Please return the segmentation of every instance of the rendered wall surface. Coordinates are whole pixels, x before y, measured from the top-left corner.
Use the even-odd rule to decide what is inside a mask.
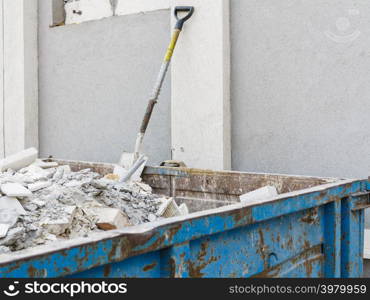
[[[369,1],[337,0],[339,1],[319,0],[307,1],[301,0],[275,1],[271,0],[231,0],[232,71],[231,75],[232,129],[232,141],[233,169],[237,170],[325,176],[354,177],[367,177],[370,173],[370,121],[369,117],[370,105],[369,67],[370,63],[370,20],[367,15],[370,5]]]
[[[52,21],[51,12],[51,2],[40,0],[39,5],[39,75],[40,151],[42,156],[50,156],[71,159],[110,162],[117,162],[123,150],[133,152],[136,135],[153,85],[169,40],[170,26],[170,14],[168,10],[136,15],[118,16],[79,24],[48,28]],[[151,163],[155,164],[170,157],[170,75],[166,81],[146,136],[144,150],[151,157]]]

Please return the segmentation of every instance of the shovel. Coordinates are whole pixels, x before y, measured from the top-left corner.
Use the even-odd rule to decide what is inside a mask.
[[[186,21],[191,18],[194,12],[194,7],[188,6],[177,6],[174,10],[174,15],[177,20],[171,41],[168,48],[163,62],[156,82],[148,103],[146,112],[142,121],[139,133],[138,133],[135,145],[134,153],[130,153],[124,152],[121,157],[119,164],[128,172],[121,180],[121,182],[129,181],[131,177],[135,175],[135,177],[140,176],[144,168],[148,158],[140,154],[144,137],[154,108],[156,104],[165,78],[180,34]],[[186,13],[181,18],[179,13]]]

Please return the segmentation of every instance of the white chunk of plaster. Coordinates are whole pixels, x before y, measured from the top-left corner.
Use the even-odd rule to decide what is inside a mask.
[[[17,222],[20,214],[19,213],[15,208],[5,208],[7,209],[1,208],[0,211],[0,223],[9,225],[9,228],[15,225]]]
[[[2,193],[9,197],[27,197],[32,195],[32,192],[26,188],[22,185],[18,183],[6,183],[1,185],[1,189]]]
[[[278,195],[276,188],[273,186],[266,186],[261,188],[245,194],[240,196],[240,201],[244,203],[249,203],[253,201],[265,200],[266,199],[277,197]]]
[[[7,234],[9,229],[14,226],[17,222],[20,214],[15,208],[7,208],[5,209],[1,208],[0,211],[0,238],[4,238]]]
[[[65,4],[66,18],[65,24],[76,24],[88,21],[101,19],[107,17],[113,16],[113,9],[110,0],[75,0]]]
[[[45,169],[50,168],[58,167],[58,163],[54,162],[45,162],[40,159],[37,159],[32,165]]]
[[[16,171],[28,166],[34,162],[37,159],[38,153],[37,149],[33,148],[30,148],[25,150],[9,156],[4,159],[3,158],[0,162],[0,171],[2,172],[8,169],[12,169]]]
[[[28,189],[32,192],[38,191],[42,189],[46,188],[52,185],[53,184],[49,181],[40,181],[42,182],[38,182],[31,184],[28,185]]]
[[[15,211],[21,215],[26,215],[27,213],[24,209],[22,205],[20,203],[16,198],[12,197],[5,196],[0,198],[0,210],[11,209],[15,210]]]
[[[32,203],[37,205],[39,207],[43,207],[47,204],[46,203],[45,201],[35,199],[35,200],[32,201]]]
[[[77,207],[75,206],[67,206],[63,209],[67,215],[58,219],[54,219],[48,218],[42,221],[41,224],[49,233],[57,235],[63,234],[70,226],[77,211]]]
[[[95,214],[97,215],[98,219],[98,220],[96,224],[99,228],[103,230],[107,230],[120,229],[125,227],[130,226],[129,220],[127,216],[121,210],[113,208],[97,208],[99,209],[95,209]]]
[[[4,238],[7,234],[10,227],[10,225],[8,224],[0,224],[0,238]]]

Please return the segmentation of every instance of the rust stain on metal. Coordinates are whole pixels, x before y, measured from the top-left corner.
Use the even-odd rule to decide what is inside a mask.
[[[189,273],[190,277],[195,278],[200,278],[204,276],[203,269],[212,263],[218,261],[218,260],[219,259],[214,256],[210,256],[208,260],[205,260],[206,256],[207,256],[208,242],[203,242],[201,245],[201,249],[197,257],[197,261],[195,262],[190,262],[189,260]]]
[[[152,251],[162,248],[163,248],[164,243],[165,245],[166,238],[163,234],[162,236],[158,236],[154,243],[151,244],[151,245],[144,249],[142,249],[139,251],[135,251],[131,252],[132,255],[136,255],[149,252]]]
[[[310,249],[308,249],[299,255],[291,259],[289,263],[296,266],[301,265],[303,266],[306,272],[305,277],[313,277],[313,267],[316,262],[325,260],[321,252],[321,244]],[[284,272],[284,265],[287,263],[282,263],[272,268],[265,269],[261,272],[257,274],[252,276],[252,278],[270,278],[283,277],[287,275]],[[318,275],[321,276],[321,273]]]
[[[306,215],[301,218],[300,220],[305,223],[309,224],[313,224],[317,223],[318,219],[318,209],[316,206],[315,208],[309,209]]]
[[[104,277],[109,277],[111,272],[111,264],[108,264],[104,266]]]
[[[180,229],[181,231],[182,225],[180,222],[179,224],[177,224],[173,226],[172,225],[170,229],[169,230],[169,238],[168,236],[169,241],[172,241],[175,236]]]
[[[240,224],[249,223],[253,222],[252,209],[249,207],[241,209],[240,209],[233,211],[230,212],[230,214],[234,220],[236,224]]]
[[[113,240],[112,246],[108,254],[109,261],[114,261],[118,259],[123,259],[129,257],[133,247],[132,245],[139,245],[134,243],[136,242],[134,241],[142,242],[141,237],[140,235],[134,238],[130,237],[130,238],[126,236],[116,239]]]
[[[176,262],[174,258],[172,256],[169,261],[170,274],[170,278],[176,278]]]
[[[306,271],[306,277],[311,277],[312,275],[313,267],[313,263],[316,261],[314,260],[305,260],[304,263],[304,267]]]
[[[290,236],[287,243],[287,249],[293,249],[293,238],[294,237]]]
[[[34,278],[39,276],[37,276],[38,270],[32,266],[30,266],[27,270],[27,272],[30,278]]]
[[[60,252],[60,255],[64,256],[62,257],[67,257],[68,256],[67,251],[64,250]]]
[[[268,264],[267,247],[265,246],[264,235],[263,231],[260,227],[258,230],[259,237],[259,241],[257,250],[257,254],[259,254],[260,255],[264,265],[265,270],[267,267],[268,269]]]
[[[8,273],[12,273],[11,272],[16,270],[20,268],[20,267],[19,263],[16,263],[8,269]]]
[[[278,244],[280,244],[281,238],[280,236],[280,232],[278,232],[277,237],[276,239]]]
[[[149,271],[153,269],[157,266],[157,262],[155,262],[151,264],[144,267],[143,270],[145,272]]]
[[[305,240],[303,246],[304,249],[310,249],[311,248],[310,243],[308,240]]]

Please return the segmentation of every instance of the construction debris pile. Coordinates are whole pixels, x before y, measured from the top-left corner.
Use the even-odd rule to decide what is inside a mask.
[[[178,209],[178,215],[187,213],[186,206],[179,209],[173,199],[152,194],[151,187],[141,182],[119,182],[114,174],[103,176],[88,169],[72,172],[69,166],[58,166],[56,162],[48,163],[40,160],[36,160],[27,166],[17,170],[1,165],[0,182],[1,197],[0,202],[0,254],[20,250],[58,240],[87,236],[89,233],[104,230],[118,229],[130,226],[154,221],[162,217],[175,216],[176,212],[169,215],[169,209]]]

